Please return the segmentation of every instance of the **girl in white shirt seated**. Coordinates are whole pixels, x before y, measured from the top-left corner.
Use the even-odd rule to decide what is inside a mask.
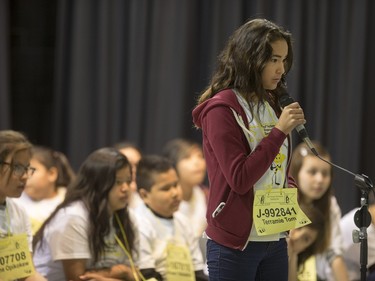
[[[40,281],[45,279],[36,272],[32,263],[31,250],[32,237],[30,224],[24,209],[19,206],[14,202],[14,198],[19,198],[24,189],[27,181],[34,173],[34,168],[30,167],[31,149],[32,145],[23,134],[10,130],[0,131],[0,246],[0,257],[1,261],[0,266],[0,280]]]
[[[32,149],[32,157],[29,164],[36,170],[33,175],[27,182],[24,191],[21,196],[16,202],[24,207],[30,219],[33,233],[34,235],[41,225],[64,199],[66,191],[66,187],[73,181],[75,175],[66,156],[62,152],[55,151],[50,148],[41,146],[34,146]]]
[[[45,222],[36,234],[34,243],[35,251],[34,261],[38,269],[50,281],[82,280],[112,278],[108,280],[140,280],[133,261],[137,249],[136,242],[136,232],[127,207],[130,194],[130,189],[129,185],[132,179],[131,166],[127,158],[114,148],[102,148],[91,153],[82,165],[75,180],[68,188],[65,199]]]

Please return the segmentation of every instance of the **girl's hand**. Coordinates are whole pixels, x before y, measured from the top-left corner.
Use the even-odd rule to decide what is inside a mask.
[[[80,276],[80,279],[86,281],[122,281],[125,279],[118,279],[107,277],[105,277],[101,275],[94,273],[85,273],[84,275]]]
[[[90,281],[125,281],[134,281],[136,280],[134,276],[133,272],[131,268],[125,265],[121,264],[110,267],[112,268],[104,275],[103,273],[95,272],[87,272],[79,277],[81,280]],[[141,280],[139,275],[137,271],[135,274],[137,274],[138,280]]]
[[[290,133],[296,126],[305,124],[307,122],[306,121],[304,117],[304,113],[298,102],[294,102],[284,108],[279,118],[279,119],[278,123],[274,126],[277,128],[286,134],[286,135]]]

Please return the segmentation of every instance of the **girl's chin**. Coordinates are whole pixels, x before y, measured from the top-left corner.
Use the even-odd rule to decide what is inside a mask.
[[[24,188],[18,188],[11,196],[7,196],[9,197],[18,198],[22,195],[23,189]]]
[[[268,91],[275,90],[277,88],[277,84],[276,84],[273,86],[265,87],[265,90]]]
[[[322,197],[324,193],[315,193],[312,195],[312,199],[315,200],[317,200],[321,198]]]

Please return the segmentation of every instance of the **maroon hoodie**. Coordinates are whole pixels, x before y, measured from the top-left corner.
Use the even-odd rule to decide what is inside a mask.
[[[273,128],[267,137],[263,138],[254,151],[251,151],[247,140],[242,129],[238,124],[233,114],[232,109],[240,115],[247,127],[248,122],[245,112],[239,103],[233,90],[227,89],[218,93],[211,98],[196,107],[193,111],[193,121],[196,126],[202,129],[203,139],[203,147],[207,168],[210,191],[206,216],[208,225],[206,231],[207,236],[222,245],[236,249],[243,249],[247,243],[253,221],[253,203],[254,197],[253,186],[269,168],[278,153],[281,146],[287,136],[277,128]],[[226,206],[215,216],[212,215],[222,201]],[[289,186],[296,187],[293,178],[288,178]],[[290,159],[291,151],[289,144],[288,159]],[[290,161],[288,160],[288,171]]]

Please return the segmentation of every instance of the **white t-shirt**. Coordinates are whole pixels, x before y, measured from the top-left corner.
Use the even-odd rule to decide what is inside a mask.
[[[34,263],[38,271],[50,281],[66,281],[62,263],[61,260],[70,259],[87,259],[86,269],[96,269],[109,268],[117,264],[123,264],[130,265],[128,258],[116,241],[115,238],[114,228],[112,226],[110,233],[105,239],[107,243],[110,247],[105,249],[105,252],[97,263],[93,264],[92,258],[89,247],[88,234],[88,212],[81,201],[77,201],[60,210],[44,230],[43,244],[41,248],[37,247],[34,254]]]
[[[35,234],[42,224],[49,216],[55,209],[65,198],[66,188],[59,188],[56,196],[52,198],[44,199],[39,201],[35,201],[30,198],[24,191],[20,198],[15,199],[15,202],[24,208],[31,222],[32,230],[34,234]]]
[[[131,195],[129,203],[129,208],[133,209],[137,208],[140,204],[143,204],[143,200],[142,199],[137,191],[133,191],[132,193],[131,191]]]
[[[201,251],[200,251],[198,242],[194,237],[189,219],[180,213],[175,212],[173,219],[166,219],[155,216],[149,208],[143,204],[135,210],[135,214],[137,217],[140,237],[139,268],[144,269],[153,268],[162,275],[165,276],[166,268],[166,253],[165,249],[168,243],[171,239],[185,245],[189,248],[193,266],[194,266],[194,271],[202,270],[205,268]]]
[[[253,106],[253,111],[258,112],[253,115],[247,102],[238,91],[234,90],[238,101],[244,110],[246,114],[249,123],[247,124],[240,123],[238,119],[237,121],[242,128],[252,151],[254,151],[260,142],[268,135],[278,122],[278,118],[274,110],[266,101],[260,106],[258,111],[257,106]],[[288,139],[286,138],[277,155],[269,168],[255,184],[253,189],[254,193],[258,190],[264,190],[268,188],[283,188],[287,180],[286,178],[286,174],[288,158]],[[248,241],[277,241],[281,238],[285,237],[285,233],[279,233],[267,235],[258,235],[254,222],[253,222]],[[247,127],[242,127],[244,125]]]
[[[206,200],[206,195],[200,186],[195,186],[193,189],[192,198],[188,201],[182,200],[179,207],[178,213],[181,213],[187,217],[190,221],[190,226],[192,229],[194,234],[197,238],[201,237],[207,225],[206,216],[207,205]]]
[[[30,253],[32,250],[32,237],[31,226],[28,218],[24,209],[16,204],[14,198],[6,198],[6,205],[0,205],[0,239],[8,235],[8,231],[12,234],[22,234],[26,233],[27,235]]]
[[[360,247],[361,243],[354,243],[352,237],[352,230],[359,230],[354,221],[354,216],[356,212],[360,208],[356,208],[351,211],[341,218],[340,224],[343,240],[344,253],[343,255],[348,271],[350,280],[360,280],[361,275],[360,272]],[[375,225],[371,223],[367,230],[368,256],[368,266],[375,264]]]

